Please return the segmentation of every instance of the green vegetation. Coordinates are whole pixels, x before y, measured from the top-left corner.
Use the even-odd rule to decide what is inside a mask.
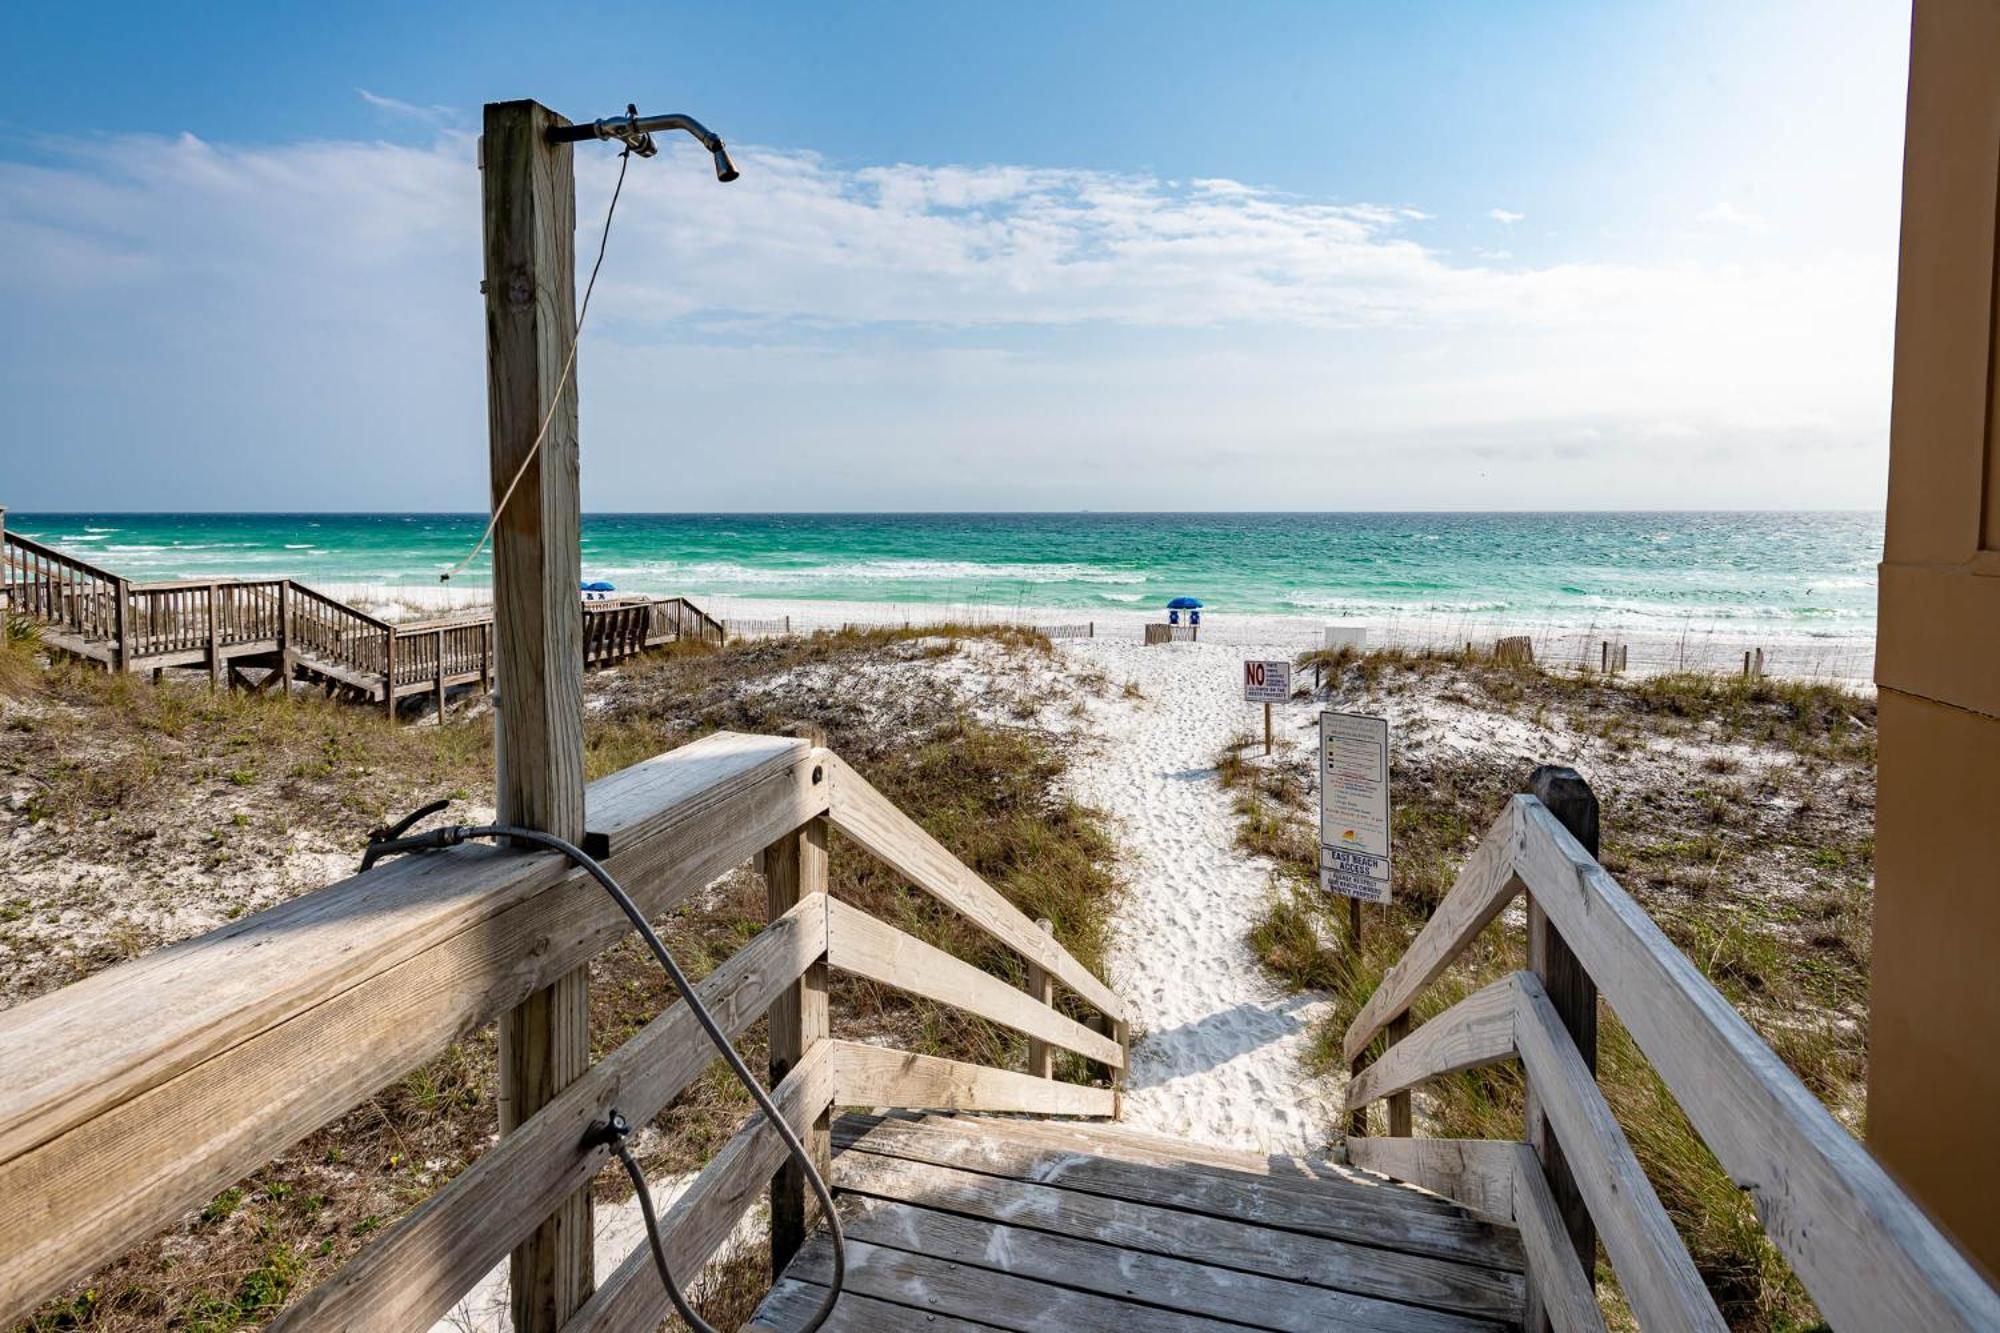
[[[843,632],[715,646],[687,644],[588,679],[587,771],[594,778],[718,729],[816,733],[1027,914],[1053,919],[1059,939],[1090,966],[1101,963],[1115,887],[1112,846],[1095,816],[1060,795],[1064,749],[1031,721],[1048,700],[1022,695],[978,715],[932,670],[939,657],[970,651],[1049,652],[1047,641],[1021,629],[962,627]],[[163,861],[209,866],[211,875],[259,874],[302,834],[339,849],[359,848],[367,829],[439,795],[491,790],[489,720],[392,727],[378,713],[306,695],[257,696],[38,663],[29,640],[18,677],[1,674],[0,773],[33,779],[38,855],[82,855],[141,874]],[[467,1037],[42,1311],[23,1328],[229,1330],[263,1321],[450,1179],[488,1146],[497,1115],[494,1034],[490,1026]],[[910,1049],[988,1062],[1019,1062],[1023,1042],[1008,1030],[836,973],[833,1017],[840,1036],[879,1036]],[[929,941],[1011,976],[1012,956],[837,837],[829,863],[832,892]],[[650,1172],[699,1168],[745,1118],[748,1098],[716,1063],[664,1112],[642,1141]],[[763,926],[763,886],[742,870],[673,914],[662,933],[692,976],[704,976]],[[676,1000],[651,957],[631,939],[592,962],[593,1054],[603,1055]],[[741,1322],[769,1284],[766,1257],[757,1246],[702,1275],[703,1312],[721,1327]],[[164,942],[137,929],[122,944],[40,972],[40,990]],[[0,922],[0,958],[28,963],[32,951]],[[764,1061],[762,1024],[738,1041],[754,1069]],[[5,913],[35,920],[48,905],[9,897]],[[629,1193],[615,1168],[596,1183],[606,1201]],[[1077,1079],[1102,1073],[1073,1059],[1058,1072]]]
[[[1526,720],[1548,736],[1550,760],[1573,764],[1591,780],[1603,804],[1603,861],[1802,1079],[1851,1125],[1858,1125],[1866,1074],[1865,1011],[1873,843],[1874,700],[1826,685],[1677,675],[1625,681],[1499,664],[1464,653],[1343,651],[1304,657],[1322,666],[1335,707],[1436,705],[1471,712],[1465,726]],[[1236,794],[1239,844],[1276,862],[1270,900],[1249,941],[1268,969],[1290,986],[1330,992],[1336,1008],[1312,1046],[1323,1073],[1339,1067],[1342,1033],[1449,889],[1460,866],[1532,767],[1502,745],[1415,745],[1399,734],[1392,761],[1395,902],[1366,910],[1363,948],[1349,947],[1346,904],[1319,895],[1309,756],[1252,763],[1247,735],[1216,758],[1221,780]],[[1741,1194],[1709,1154],[1615,1016],[1602,1012],[1599,1082],[1732,1327],[1779,1330],[1813,1327],[1818,1315]],[[1505,1065],[1449,1077],[1417,1093],[1420,1134],[1518,1140],[1522,1131],[1521,1083],[1514,1066]],[[1519,922],[1510,914],[1489,928],[1414,1008],[1419,1023],[1525,962]],[[1387,1128],[1377,1108],[1372,1133]],[[1607,1291],[1616,1279],[1600,1264]]]

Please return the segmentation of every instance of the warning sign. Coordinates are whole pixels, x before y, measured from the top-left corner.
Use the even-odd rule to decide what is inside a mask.
[[[1390,826],[1388,727],[1386,718],[1323,711],[1320,717],[1321,839],[1320,879],[1323,891],[1378,903],[1390,902]]]
[[[1282,704],[1290,698],[1290,662],[1285,660],[1263,661],[1244,661],[1244,700],[1251,703]]]

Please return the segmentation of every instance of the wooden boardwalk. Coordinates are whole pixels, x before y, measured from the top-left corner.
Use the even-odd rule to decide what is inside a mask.
[[[829,1175],[850,1248],[833,1330],[1385,1330],[1606,1329],[1594,1282],[1599,1239],[1641,1328],[1722,1331],[1726,1326],[1538,971],[1518,971],[1419,1023],[1402,1022],[1413,1001],[1524,890],[1544,931],[1569,943],[1598,1000],[1615,1011],[1834,1328],[1972,1332],[2000,1328],[2000,1297],[1673,947],[1558,818],[1576,807],[1555,781],[1508,803],[1424,929],[1349,1027],[1348,1164],[1254,1156],[1137,1133],[1115,1124],[1130,1053],[1130,1011],[1119,995],[833,752],[801,739],[718,732],[588,785],[586,835],[649,918],[661,918],[752,857],[766,879],[768,924],[698,984],[728,1037],[768,1020],[773,1101]],[[442,1050],[630,935],[624,915],[553,855],[466,846],[399,859],[0,1012],[0,1322],[10,1326]],[[609,1149],[586,1131],[611,1108],[644,1125],[699,1079],[714,1057],[688,1006],[676,1003],[617,1046],[275,1319],[275,1329],[428,1329],[605,1167]],[[764,1327],[792,1331],[831,1282],[832,1251],[774,1129],[751,1114],[659,1220],[670,1267],[690,1276],[724,1248],[758,1195],[769,1193],[775,1284],[757,1315]],[[1024,1071],[834,1037],[832,972],[845,973],[1007,1028],[1028,1040]],[[1429,1079],[1500,1060],[1518,1062],[1543,1121],[1516,1140],[1418,1138],[1408,1098]],[[976,966],[826,893],[833,854],[868,857],[1017,956],[1008,976]],[[642,1241],[555,1327],[567,1333],[657,1330],[670,1304]],[[1368,1133],[1373,1101],[1389,1101],[1389,1135]]]
[[[1330,1163],[1238,1153],[1103,1125],[933,1114],[844,1117],[834,1125],[833,1185],[848,1244],[847,1284],[827,1330],[1149,1330],[1389,1330],[1404,1333],[1458,1333],[1519,1328],[1527,1289],[1519,1235],[1437,1194]],[[822,1229],[800,1252],[764,1301],[757,1323],[794,1329],[821,1298],[831,1275],[831,1240]]]
[[[0,607],[35,624],[48,646],[117,671],[200,669],[215,683],[262,689],[293,681],[316,683],[335,696],[378,704],[393,717],[402,699],[430,694],[441,708],[447,690],[467,685],[490,686],[495,658],[494,619],[490,611],[411,622],[388,622],[290,579],[136,582],[18,534],[0,531]],[[720,643],[727,635],[723,624],[683,598],[634,597],[582,603],[584,665],[605,666],[686,637]]]

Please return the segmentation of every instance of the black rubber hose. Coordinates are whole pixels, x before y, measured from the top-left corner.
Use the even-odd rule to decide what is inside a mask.
[[[508,838],[557,851],[590,874],[609,894],[647,944],[716,1049],[783,1142],[821,1205],[833,1242],[833,1276],[827,1294],[799,1333],[813,1333],[827,1320],[844,1286],[846,1256],[843,1233],[828,1186],[798,1137],[732,1045],[634,901],[601,864],[572,843],[556,835],[512,825],[455,825],[371,844],[369,862],[386,853],[449,847],[474,838]],[[636,1188],[654,1261],[676,1311],[695,1333],[720,1333],[694,1313],[670,1271],[649,1190],[641,1170],[624,1143],[622,1132],[603,1137],[620,1159]]]

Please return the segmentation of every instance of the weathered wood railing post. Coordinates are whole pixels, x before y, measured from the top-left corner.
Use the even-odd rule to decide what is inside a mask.
[[[4,616],[11,608],[12,562],[5,552],[5,521],[6,507],[0,504],[0,616]]]
[[[130,639],[131,601],[130,580],[119,578],[112,582],[113,610],[113,625],[116,641],[110,664],[113,672],[121,674],[129,670],[133,653]]]
[[[775,1088],[815,1043],[830,1037],[826,957],[823,953],[777,1000],[768,1011],[770,1083]],[[762,852],[769,920],[776,921],[806,896],[827,891],[827,820],[820,816],[779,840]],[[781,1272],[805,1241],[813,1202],[802,1170],[788,1158],[770,1181],[772,1272]],[[831,1171],[830,1107],[801,1138],[824,1179]]]
[[[277,634],[278,650],[278,685],[281,691],[288,690],[294,674],[296,663],[296,654],[292,624],[294,609],[291,580],[287,578],[279,581]]]
[[[1597,1067],[1597,987],[1532,895],[1527,904],[1529,969],[1540,979],[1553,1006],[1593,1076]],[[1544,1165],[1552,1197],[1564,1221],[1587,1281],[1594,1285],[1596,1234],[1586,1203],[1578,1189],[1568,1163],[1540,1105],[1532,1082],[1526,1083],[1526,1138]],[[1573,768],[1545,764],[1530,774],[1529,789],[1593,858],[1599,851],[1599,803],[1587,783]],[[1534,1333],[1547,1326],[1546,1314],[1532,1291],[1525,1328]]]
[[[383,671],[384,675],[383,702],[386,716],[392,725],[396,719],[396,704],[395,683],[397,631],[392,627],[383,632]]]
[[[219,595],[219,584],[212,582],[207,585],[207,652],[211,690],[221,687],[223,672],[223,658],[221,648],[221,637]]]
[[[1030,1037],[1028,1041],[1027,1073],[1045,1079],[1053,1078],[1053,1048],[1046,1040]],[[1025,989],[1043,1005],[1051,1005],[1053,1001],[1053,980],[1049,973],[1030,959],[1027,963]],[[1053,922],[1047,918],[1039,918],[1036,922],[1037,927],[1046,934],[1053,934]]]
[[[444,725],[446,706],[445,666],[445,631],[441,628],[435,632],[435,650],[436,654],[433,680],[434,698],[439,726]]]
[[[548,143],[548,130],[568,123],[538,103],[517,101],[485,106],[481,147],[485,311],[487,320],[491,502],[497,512],[493,561],[496,648],[500,703],[496,732],[499,819],[581,842],[584,832],[584,805],[577,404],[571,356],[576,329],[574,279],[574,182],[570,147]],[[501,1132],[511,1132],[588,1069],[587,969],[580,968],[522,1001],[501,1022]],[[516,1333],[554,1333],[588,1297],[593,1285],[590,1201],[587,1188],[567,1198],[512,1256],[512,1311]]]

